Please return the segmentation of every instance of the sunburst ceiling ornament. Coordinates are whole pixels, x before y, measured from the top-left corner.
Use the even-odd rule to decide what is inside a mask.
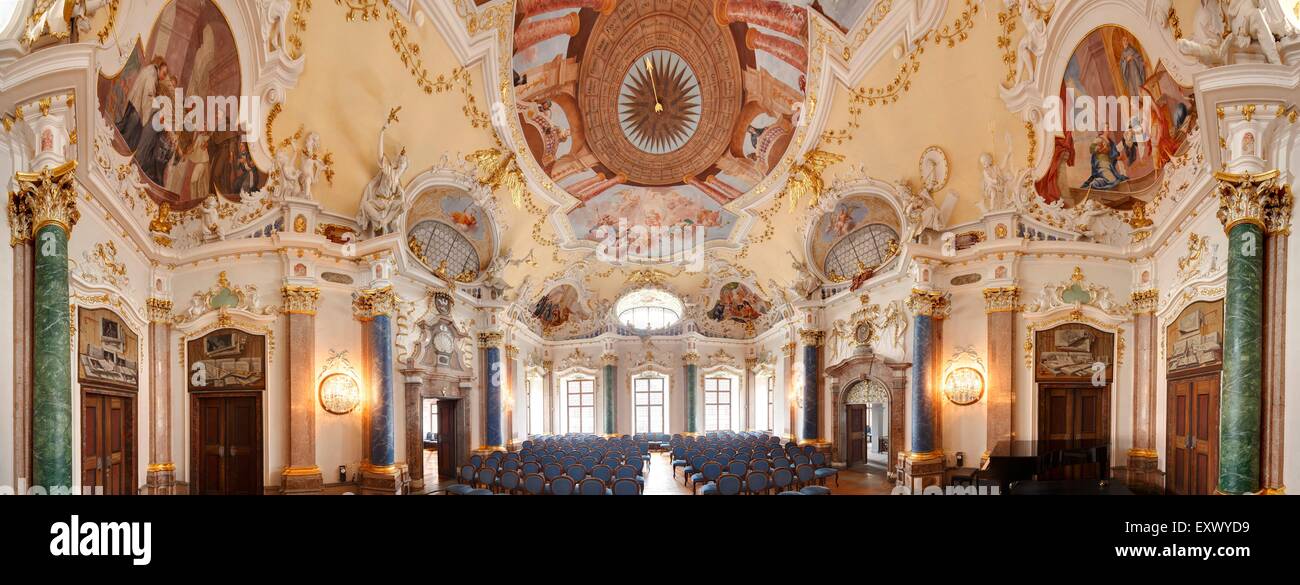
[[[649,52],[636,62],[625,76],[620,92],[619,104],[620,122],[625,135],[638,149],[653,154],[664,154],[681,148],[694,134],[699,125],[701,106],[700,84],[693,69],[682,57],[670,51],[659,49]]]

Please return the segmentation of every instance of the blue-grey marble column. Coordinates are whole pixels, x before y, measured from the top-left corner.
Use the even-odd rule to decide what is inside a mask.
[[[820,441],[820,407],[819,403],[822,373],[821,368],[821,349],[824,333],[816,330],[804,330],[799,333],[804,346],[803,353],[803,391],[802,395],[803,407],[803,414],[801,440],[806,441]]]
[[[504,447],[502,428],[503,400],[502,384],[503,376],[502,348],[500,346],[502,332],[485,332],[478,334],[483,366],[482,380],[484,392],[484,447],[491,449]]]
[[[395,433],[395,405],[391,316],[395,309],[396,297],[391,287],[359,291],[354,297],[354,312],[362,325],[363,356],[367,372],[366,444],[361,468],[363,493],[390,493],[389,481],[396,476],[395,455],[396,438]]]
[[[912,388],[909,407],[911,415],[911,440],[909,458],[913,461],[937,460],[942,457],[938,432],[938,405],[936,400],[937,368],[941,325],[949,310],[948,297],[938,291],[914,290],[908,300],[908,307],[914,315],[912,369]]]
[[[46,167],[38,173],[17,173],[19,190],[11,199],[9,212],[24,217],[10,217],[11,229],[16,226],[25,231],[29,225],[35,254],[34,265],[33,361],[34,365],[32,416],[32,486],[51,494],[70,493],[73,484],[71,330],[69,299],[68,241],[72,229],[79,217],[73,183],[76,161],[70,161],[57,167]]]

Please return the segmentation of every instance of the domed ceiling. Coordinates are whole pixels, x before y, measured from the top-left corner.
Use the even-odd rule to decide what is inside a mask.
[[[527,147],[545,173],[577,201],[567,214],[575,237],[595,241],[600,226],[632,225],[706,228],[706,240],[727,240],[739,216],[728,206],[758,184],[786,156],[805,98],[809,17],[806,3],[756,0],[521,0],[516,6],[513,67],[516,102]]]

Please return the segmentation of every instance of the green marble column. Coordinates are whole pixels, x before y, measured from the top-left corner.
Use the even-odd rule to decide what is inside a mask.
[[[70,342],[70,315],[68,285],[67,233],[61,225],[49,223],[36,230],[34,349],[33,456],[33,486],[41,486],[48,490],[72,486],[72,420]]]
[[[605,434],[614,434],[616,431],[616,365],[607,361],[604,365],[604,388],[605,410]]]
[[[1238,494],[1258,491],[1260,462],[1260,418],[1262,379],[1262,271],[1264,232],[1256,223],[1242,222],[1233,226],[1229,232],[1229,246],[1223,358],[1224,364],[1221,394],[1218,490],[1223,493]]]
[[[25,206],[19,206],[30,211],[35,257],[34,263],[33,388],[32,452],[32,486],[53,493],[70,493],[73,482],[72,429],[71,317],[69,303],[68,241],[72,227],[79,217],[73,185],[75,161],[70,161],[58,167],[47,167],[37,173],[18,173],[16,177]]]
[[[683,356],[685,374],[686,404],[686,433],[697,433],[696,412],[697,379],[699,354],[691,351]]]

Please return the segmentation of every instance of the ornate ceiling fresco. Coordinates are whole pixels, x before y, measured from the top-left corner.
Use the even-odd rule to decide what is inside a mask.
[[[1136,202],[1149,203],[1160,187],[1163,167],[1187,148],[1187,138],[1196,126],[1197,116],[1192,90],[1177,83],[1161,63],[1152,61],[1132,34],[1118,26],[1104,26],[1088,34],[1073,52],[1060,87],[1061,100],[1068,106],[1063,109],[1063,118],[1087,124],[1067,124],[1055,138],[1048,170],[1036,183],[1037,193],[1048,204],[1060,201],[1067,208],[1097,203],[1117,209],[1131,210]],[[1110,119],[1097,100],[1095,112],[1076,99],[1096,100],[1112,95],[1134,104],[1149,103],[1150,107],[1132,108],[1128,120]]]
[[[595,231],[604,226],[617,227],[619,219],[646,226],[694,226],[707,228],[707,240],[728,239],[738,216],[726,207],[756,185],[778,164],[788,150],[803,106],[808,64],[808,14],[802,6],[759,0],[661,0],[636,2],[612,0],[523,0],[517,6],[513,63],[515,98],[528,149],[548,176],[577,200],[567,215],[577,239],[600,240]]]
[[[228,97],[237,105],[241,90],[239,58],[235,39],[221,9],[207,0],[171,3],[159,15],[145,45],[138,38],[122,69],[114,73],[102,72],[98,84],[99,112],[115,128],[112,146],[120,155],[131,157],[140,172],[145,191],[158,203],[166,203],[177,212],[197,207],[213,193],[237,203],[242,195],[260,190],[267,179],[254,163],[248,146],[237,129],[236,108],[219,108],[211,112],[202,107],[191,111],[187,102],[175,103],[174,96]],[[183,103],[185,112],[195,112],[205,120],[179,119]],[[180,128],[202,128],[209,119],[218,123],[204,131],[184,131]],[[150,122],[156,119],[174,130],[156,130]],[[154,96],[167,99],[155,101]]]

